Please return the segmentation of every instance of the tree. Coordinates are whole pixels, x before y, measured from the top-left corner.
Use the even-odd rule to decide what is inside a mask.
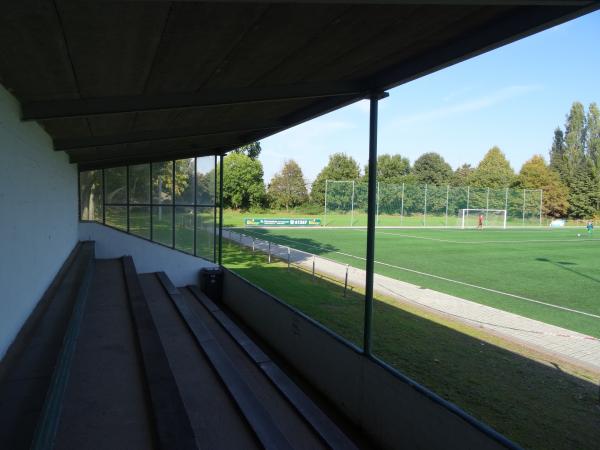
[[[473,186],[490,188],[495,189],[509,187],[514,182],[515,176],[514,172],[504,154],[496,145],[489,150],[473,172],[470,178]]]
[[[567,214],[569,206],[568,197],[568,189],[562,182],[558,173],[549,166],[541,155],[534,155],[531,159],[524,163],[517,178],[515,185],[522,189],[542,189],[543,193],[543,214],[548,216],[557,217],[563,217]]]
[[[453,175],[452,183],[451,184],[458,187],[463,186],[469,186],[471,177],[475,169],[469,164],[464,164],[457,168]]]
[[[256,207],[261,205],[265,197],[265,188],[263,178],[264,174],[262,165],[259,160],[251,158],[245,154],[239,153],[231,153],[224,158],[223,185],[223,195],[224,205],[230,207],[237,209],[246,209],[250,207]]]
[[[352,157],[342,153],[335,153],[330,155],[328,163],[317,176],[312,186],[311,195],[311,200],[317,204],[324,204],[326,180],[358,180],[360,176],[360,169],[358,164]]]
[[[305,182],[301,168],[294,160],[287,160],[280,172],[276,173],[269,184],[268,193],[273,206],[280,207],[285,207],[287,212],[290,207],[294,207],[304,203],[308,200],[308,194]]]
[[[382,183],[393,184],[400,184],[405,181],[406,177],[410,172],[410,163],[408,159],[398,154],[392,155],[386,154],[378,155],[377,164],[377,181]],[[368,180],[368,171],[369,167],[367,163],[364,169],[364,175],[363,179],[366,183]]]
[[[596,168],[600,168],[600,110],[596,103],[591,103],[589,107],[586,123],[585,145],[586,155]]]
[[[600,211],[600,111],[596,103],[591,103],[588,109],[588,113],[586,121],[586,125],[585,148],[587,164],[589,168],[592,206],[598,211]]]
[[[585,166],[581,170],[577,171],[570,180],[569,186],[569,216],[576,218],[588,218],[593,216],[595,203],[594,194],[593,190],[590,189],[590,179],[591,177],[589,167]]]
[[[451,166],[446,162],[442,156],[434,152],[430,152],[422,155],[415,161],[412,171],[418,183],[429,184],[440,186],[449,183],[453,176],[453,172]]]
[[[550,166],[562,176],[564,176],[565,172],[565,153],[564,134],[560,127],[557,127],[554,132],[554,137],[552,146],[550,152]]]
[[[247,156],[252,159],[257,159],[260,154],[262,150],[261,145],[259,141],[256,141],[249,144],[240,147],[232,151],[231,153],[243,154]]]
[[[565,147],[564,151],[565,155],[565,166],[563,175],[563,179],[569,184],[574,178],[576,174],[583,166],[585,159],[585,153],[584,149],[585,145],[585,114],[583,105],[579,102],[574,102],[568,115],[565,127]]]

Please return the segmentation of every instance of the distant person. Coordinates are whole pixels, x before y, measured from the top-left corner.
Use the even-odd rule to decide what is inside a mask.
[[[483,214],[480,214],[478,218],[478,226],[477,228],[481,230],[483,229],[483,222],[484,218]]]
[[[594,225],[592,220],[589,220],[586,227],[588,232],[588,235],[592,237]]]

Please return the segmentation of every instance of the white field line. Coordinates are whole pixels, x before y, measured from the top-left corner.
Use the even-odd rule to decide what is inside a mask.
[[[459,241],[453,240],[410,235],[406,234],[379,231],[376,233],[380,234],[396,236],[415,239],[427,240],[439,242],[459,244],[489,244],[516,243],[514,244],[523,243],[571,243],[576,242],[581,243],[585,242],[600,241],[598,238],[582,238],[560,239],[534,239],[512,240],[497,240],[475,241]],[[356,231],[362,231],[361,229]]]
[[[375,260],[374,263],[384,266],[417,274],[457,284],[501,295],[542,305],[549,307],[566,311],[599,319],[600,319],[600,315],[595,314],[582,311],[533,299],[518,295],[480,286],[473,284],[415,270]],[[309,244],[304,244],[293,240],[277,237],[277,239],[295,244],[318,249],[328,252],[332,251],[330,250],[317,246]],[[359,260],[366,261],[366,258],[353,255],[348,253],[337,251],[333,251],[335,253]],[[264,236],[259,237],[264,240]],[[278,242],[272,241],[276,244]]]

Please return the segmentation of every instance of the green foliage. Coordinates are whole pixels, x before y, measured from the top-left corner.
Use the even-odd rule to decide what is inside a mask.
[[[276,207],[285,207],[287,211],[291,207],[295,207],[307,202],[308,198],[308,194],[303,174],[299,165],[293,160],[289,160],[284,163],[282,170],[274,175],[268,189],[269,198],[272,205]]]
[[[474,169],[470,164],[464,164],[455,170],[457,171],[454,172],[451,184],[454,186],[469,186]]]
[[[315,203],[320,204],[324,204],[325,194],[325,188],[326,180],[358,180],[360,177],[360,169],[358,164],[352,157],[342,153],[335,153],[330,155],[328,163],[317,176],[312,186],[311,195],[311,200]]]
[[[583,105],[579,102],[574,102],[569,113],[565,127],[565,162],[564,175],[567,179],[567,182],[571,181],[579,170],[584,165],[585,155],[584,147],[585,145],[585,114]]]
[[[553,143],[550,152],[550,166],[562,176],[564,175],[565,171],[565,153],[564,134],[560,127],[557,127],[554,132]]]
[[[561,180],[568,187],[569,215],[576,218],[589,218],[598,213],[600,209],[600,111],[595,103],[590,104],[586,115],[584,107],[580,102],[574,102],[566,119],[565,125],[564,140],[561,147],[560,137],[564,134],[558,127],[555,131],[555,138],[550,152],[551,158],[551,165],[559,172]]]
[[[381,183],[399,184],[405,181],[406,177],[411,171],[409,159],[398,154],[392,155],[386,154],[378,155],[377,164],[377,181]],[[364,169],[363,181],[368,182],[368,171],[369,167],[367,163]]]
[[[415,162],[412,171],[418,183],[427,184],[432,184],[438,186],[449,184],[453,176],[453,172],[451,166],[446,162],[442,156],[433,152],[422,154]]]
[[[586,154],[595,169],[600,171],[600,110],[595,102],[589,106],[586,124],[586,142],[585,144]]]
[[[515,174],[504,154],[497,146],[493,146],[486,154],[471,175],[470,180],[473,186],[495,189],[509,187],[514,182]]]
[[[225,207],[231,207],[237,209],[247,209],[251,207],[257,207],[261,206],[265,198],[265,188],[263,178],[263,168],[261,162],[246,155],[241,153],[234,153],[227,155],[224,159],[223,186],[223,199]]]
[[[252,159],[257,159],[260,154],[262,150],[261,145],[259,141],[256,141],[238,148],[232,151],[232,153],[240,154],[244,154]]]
[[[540,155],[535,155],[523,165],[515,183],[518,188],[525,189],[543,189],[543,214],[548,216],[557,217],[563,217],[567,214],[569,206],[568,197],[568,189],[562,182],[558,173],[545,163],[544,158]]]
[[[589,167],[584,166],[573,175],[569,181],[569,215],[570,217],[583,219],[592,217],[595,212],[595,203],[593,186],[591,186],[591,171]]]

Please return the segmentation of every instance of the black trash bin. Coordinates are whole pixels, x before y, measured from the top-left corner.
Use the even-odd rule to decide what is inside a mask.
[[[207,297],[216,302],[221,302],[223,273],[222,269],[217,267],[208,267],[200,269],[200,289]]]

